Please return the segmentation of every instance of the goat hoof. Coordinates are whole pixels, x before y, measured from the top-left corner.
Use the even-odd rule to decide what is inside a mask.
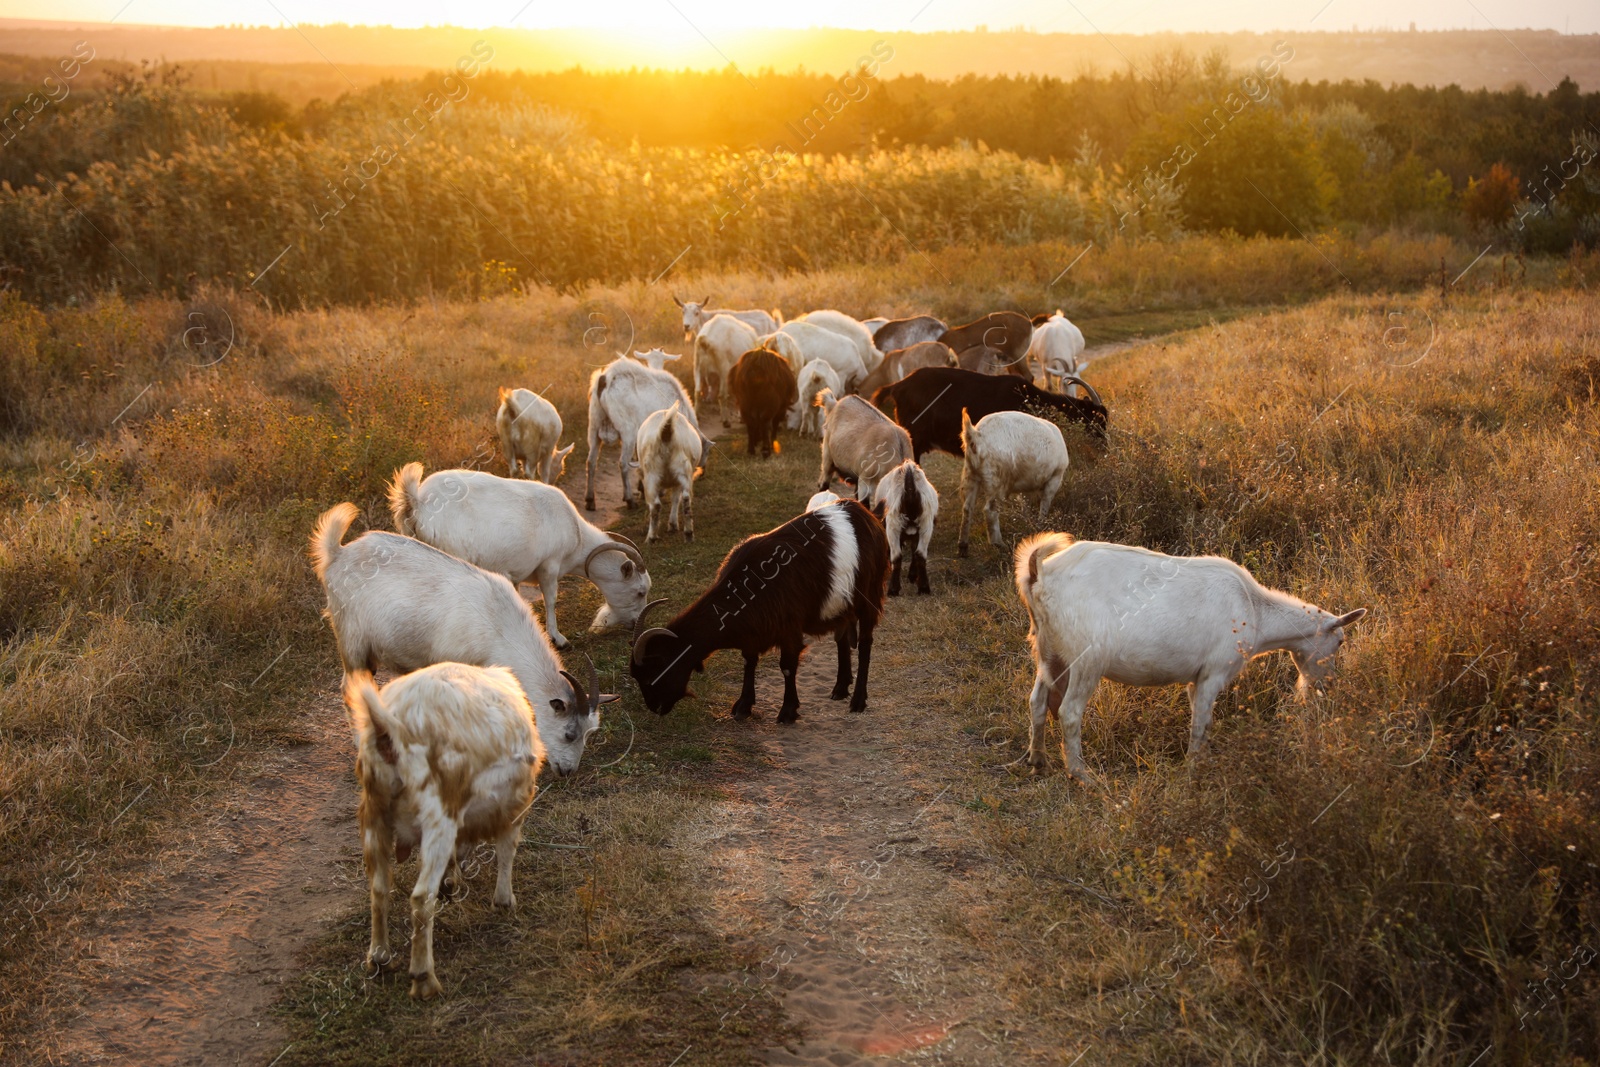
[[[694,540],[694,535],[692,531],[684,532],[684,541],[691,544]]]
[[[563,638],[556,639],[552,642],[555,648],[560,651],[566,651],[570,650],[571,646],[570,642]]]
[[[495,908],[502,908],[511,910],[515,910],[516,906],[516,899],[514,893],[511,893],[503,900],[497,896],[493,901]]]
[[[412,999],[423,1000],[429,1000],[441,995],[443,991],[441,984],[433,973],[418,974],[411,975],[410,995]]]
[[[852,713],[862,713],[866,711],[866,699],[853,700],[848,710]]]
[[[850,687],[848,683],[837,685],[830,694],[830,700],[842,700],[846,698],[850,695]]]
[[[395,958],[394,952],[387,948],[369,950],[366,959],[366,965],[369,977],[377,977]]]
[[[785,708],[780,711],[776,721],[781,724],[791,724],[799,720],[799,716],[797,708]]]
[[[595,498],[591,497],[586,497],[585,502],[585,509],[592,512],[596,510]]]
[[[896,585],[891,585],[887,591],[887,595],[893,597],[898,597],[900,594],[900,588]]]
[[[730,710],[733,718],[737,721],[744,721],[751,717],[753,709],[753,704],[734,703]]]
[[[957,554],[959,558],[968,558],[969,554],[969,545],[965,542],[958,544]]]
[[[919,585],[918,590],[918,595],[931,595],[931,587],[925,584],[923,585]]]

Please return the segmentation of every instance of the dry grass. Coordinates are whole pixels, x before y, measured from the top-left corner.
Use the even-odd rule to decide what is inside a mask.
[[[1115,411],[1113,444],[1096,463],[1076,463],[1060,524],[1076,533],[1230,555],[1315,601],[1373,606],[1334,694],[1304,710],[1286,705],[1283,666],[1258,666],[1219,710],[1214,762],[1193,781],[1178,768],[1183,717],[1176,694],[1105,692],[1089,718],[1085,750],[1114,783],[1104,797],[1073,792],[1059,776],[1019,783],[990,776],[981,738],[1022,743],[1025,626],[996,556],[946,564],[930,642],[960,674],[953,708],[973,734],[972,800],[996,863],[992,910],[951,918],[983,946],[1043,1040],[1093,1033],[1102,1059],[1447,1060],[1485,1040],[1530,1063],[1558,1049],[1593,1055],[1591,975],[1586,971],[1520,1034],[1521,983],[1559,963],[1592,923],[1593,777],[1595,323],[1592,301],[1573,291],[1527,291],[1483,263],[1473,296],[1335,299],[1298,312],[1210,329],[1095,369]],[[273,315],[223,291],[181,303],[108,297],[50,312],[0,297],[4,400],[0,461],[0,857],[5,959],[0,1033],[19,1060],[38,1052],[63,995],[46,977],[96,913],[142,877],[139,862],[186,813],[304,731],[306,686],[334,662],[302,544],[312,517],[331,502],[352,498],[378,523],[383,482],[397,463],[495,465],[489,413],[498,384],[546,387],[579,437],[585,372],[627,341],[671,344],[678,325],[665,285],[632,284],[566,296]],[[594,842],[591,851],[529,848],[518,876],[526,913],[512,924],[468,914],[440,932],[441,967],[457,1004],[520,1024],[505,1032],[615,1063],[623,1049],[692,1042],[734,1062],[782,1030],[770,1003],[732,1034],[715,1023],[734,996],[724,977],[746,963],[695,921],[677,858],[657,848],[671,819],[749,757],[697,710],[639,724],[635,752],[604,774],[556,785],[541,802],[554,843]],[[1061,302],[974,252],[941,259],[949,291],[918,260],[781,279],[748,273],[688,280],[729,303],[964,315],[999,304],[1124,312],[1310,297],[1320,290],[1287,268],[1321,258],[1301,242],[1198,242],[1090,254],[1066,277],[1074,299]],[[356,980],[357,930],[342,926],[288,1002],[308,1058],[375,1056],[374,1032],[403,996]],[[781,518],[795,487],[721,478],[705,480],[696,546],[662,545],[664,589],[679,597],[702,584],[731,539]],[[455,1062],[503,1054],[464,1008],[408,1015],[398,1030]],[[1206,917],[1280,839],[1300,850],[1263,901],[1211,928]],[[1123,1030],[1132,985],[1186,936],[1222,933]],[[1424,284],[1439,247],[1402,245],[1375,256],[1371,284]],[[1531,264],[1533,281],[1585,281],[1593,262]],[[613,678],[623,665],[619,642],[588,645]],[[1411,368],[1421,323],[1431,314],[1438,342]],[[574,582],[570,617],[594,611],[593,590]],[[1413,326],[1410,349],[1384,346],[1395,323]],[[184,343],[200,312],[214,343]],[[953,466],[933,464],[952,508]],[[1019,275],[1046,274],[1048,248]],[[225,328],[235,347],[210,363]]]

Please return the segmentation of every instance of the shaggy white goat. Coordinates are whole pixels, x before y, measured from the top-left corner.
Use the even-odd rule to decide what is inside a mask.
[[[816,403],[816,396],[825,389],[837,396],[843,393],[842,385],[837,374],[829,364],[821,360],[813,360],[804,365],[797,376],[797,400],[789,414],[788,427],[810,437],[820,437],[822,432],[823,411]]]
[[[435,971],[432,947],[433,925],[441,884],[454,860],[480,842],[494,842],[498,870],[493,902],[497,907],[514,908],[513,866],[525,815],[533,800],[545,754],[526,695],[510,670],[448,662],[432,665],[391,681],[379,692],[367,671],[347,676],[344,697],[357,734],[358,821],[371,905],[371,938],[366,960],[369,969],[381,969],[394,958],[389,939],[389,907],[395,861],[404,862],[414,848],[420,852],[420,865],[411,898],[410,996],[427,1000],[443,992]],[[574,693],[584,688],[568,675]]]
[[[1037,677],[1029,700],[1031,719],[1028,764],[1037,769],[1047,764],[1043,746],[1046,718],[1058,714],[1066,766],[1075,777],[1093,782],[1081,756],[1080,731],[1086,706],[1102,678],[1133,686],[1187,684],[1192,713],[1189,755],[1201,752],[1215,701],[1255,656],[1288,649],[1299,672],[1299,695],[1327,681],[1346,628],[1367,614],[1364,607],[1337,616],[1283,592],[1264,588],[1241,566],[1216,556],[1174,557],[1132,546],[1099,542],[1075,542],[1066,534],[1048,533],[1026,538],[1015,552],[1015,583],[1027,611]]]
[[[696,336],[694,343],[694,387],[697,400],[717,401],[724,427],[728,425],[727,405],[729,396],[728,374],[744,353],[759,346],[757,331],[745,323],[728,315],[717,314],[707,321]]]
[[[883,359],[883,353],[875,346],[872,333],[859,321],[837,310],[825,309],[810,312],[800,317],[800,320],[836,333],[851,340],[863,365],[865,373],[871,373]]]
[[[1049,319],[1034,328],[1030,341],[1028,353],[1030,367],[1036,361],[1044,377],[1047,388],[1060,392],[1066,377],[1080,373],[1080,357],[1087,347],[1080,329],[1058,310]]]
[[[643,496],[649,510],[647,542],[654,542],[658,536],[662,492],[670,493],[669,529],[681,529],[686,543],[694,539],[693,506],[693,488],[698,452],[698,435],[676,401],[671,408],[652,413],[641,425],[637,437],[637,449],[643,484]],[[680,505],[682,512],[682,523],[680,528]]]
[[[384,664],[402,673],[445,661],[509,667],[534,708],[539,735],[551,764],[562,776],[576,770],[589,737],[599,726],[600,693],[584,694],[570,679],[526,602],[504,576],[491,573],[416,540],[396,534],[370,530],[346,546],[340,542],[359,511],[348,501],[331,508],[319,518],[311,538],[311,559],[328,597],[327,611],[345,672],[374,671]]]
[[[500,388],[496,426],[503,453],[508,463],[508,476],[517,477],[520,464],[523,477],[534,478],[551,485],[560,477],[566,460],[576,443],[557,451],[563,422],[556,408],[539,394],[524,388],[510,389]]]
[[[939,507],[939,495],[921,467],[914,460],[908,459],[891,471],[879,482],[875,497],[884,506],[883,521],[889,545],[891,569],[887,595],[896,596],[900,593],[902,555],[906,545],[910,544],[912,559],[908,577],[922,595],[931,592],[927,571],[927,556]]]
[[[711,318],[719,314],[729,316],[745,323],[761,334],[769,333],[777,329],[784,322],[781,314],[776,308],[770,311],[754,309],[748,310],[711,309],[709,297],[700,302],[685,302],[674,296],[674,300],[683,312],[682,320],[685,342],[692,341]]]
[[[551,485],[505,479],[473,470],[438,470],[424,480],[422,463],[412,462],[397,471],[388,490],[390,509],[397,530],[486,570],[506,576],[514,584],[537,582],[543,596],[546,631],[558,650],[570,647],[557,625],[556,604],[561,576],[581,574],[598,588],[605,599],[589,630],[598,634],[616,626],[631,627],[648,600],[652,580],[636,547],[618,535],[608,534],[584,519],[564,491]],[[698,441],[691,428],[690,441]]]
[[[985,497],[984,507],[990,543],[1002,548],[999,511],[1001,502],[1013,494],[1038,494],[1040,523],[1044,521],[1066,474],[1069,461],[1065,440],[1057,425],[1020,411],[1006,411],[991,413],[974,425],[963,407],[961,437],[964,450],[962,485],[964,504],[958,539],[958,556],[968,556],[968,534],[980,493]]]
[[[827,489],[834,473],[857,486],[857,500],[869,508],[874,505],[876,488],[882,478],[913,455],[909,434],[863,398],[851,396],[838,401],[830,391],[822,390],[816,401],[826,412],[822,438],[819,490]]]
[[[590,380],[588,414],[588,449],[585,509],[595,511],[594,478],[603,443],[616,442],[620,444],[619,467],[625,505],[632,506],[634,488],[628,473],[637,466],[635,440],[638,427],[650,413],[681,403],[683,412],[695,429],[701,443],[699,459],[702,466],[712,442],[699,431],[695,410],[679,380],[669,372],[652,370],[631,359],[619,357],[604,368],[593,372]]]

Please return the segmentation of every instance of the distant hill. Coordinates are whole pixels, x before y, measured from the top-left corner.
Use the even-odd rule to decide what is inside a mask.
[[[1519,84],[1541,93],[1567,75],[1588,91],[1600,87],[1600,35],[1564,35],[1551,31],[1356,32],[1111,35],[979,31],[919,33],[818,29],[791,31],[739,31],[716,35],[716,44],[685,49],[666,62],[654,41],[589,30],[529,30],[344,26],[183,28],[0,19],[0,80],[24,80],[33,66],[18,57],[66,56],[78,40],[88,41],[101,59],[178,61],[191,67],[196,89],[270,89],[299,104],[313,97],[332,98],[354,86],[451,66],[476,40],[486,40],[496,49],[492,67],[498,70],[625,69],[630,67],[721,68],[731,60],[742,69],[844,71],[876,41],[887,40],[896,54],[884,67],[885,76],[919,74],[946,80],[968,74],[1037,74],[1069,78],[1085,72],[1109,73],[1179,47],[1197,54],[1220,48],[1235,65],[1246,65],[1284,39],[1295,48],[1295,59],[1284,70],[1293,80],[1355,80],[1500,89]]]

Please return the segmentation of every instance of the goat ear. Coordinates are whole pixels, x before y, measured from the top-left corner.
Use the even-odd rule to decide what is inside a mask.
[[[664,359],[667,361],[675,361],[682,358],[682,353],[664,353]]]
[[[625,559],[621,568],[621,574],[624,579],[628,579],[632,577],[636,569],[632,559]]]
[[[1367,609],[1363,607],[1354,610],[1331,620],[1325,624],[1325,629],[1331,630],[1352,625],[1367,614]]]
[[[620,700],[621,698],[619,694],[605,694],[603,693],[598,696],[597,705],[603,705]]]
[[[550,706],[559,714],[566,714],[566,702],[559,698],[554,698],[549,701]]]

